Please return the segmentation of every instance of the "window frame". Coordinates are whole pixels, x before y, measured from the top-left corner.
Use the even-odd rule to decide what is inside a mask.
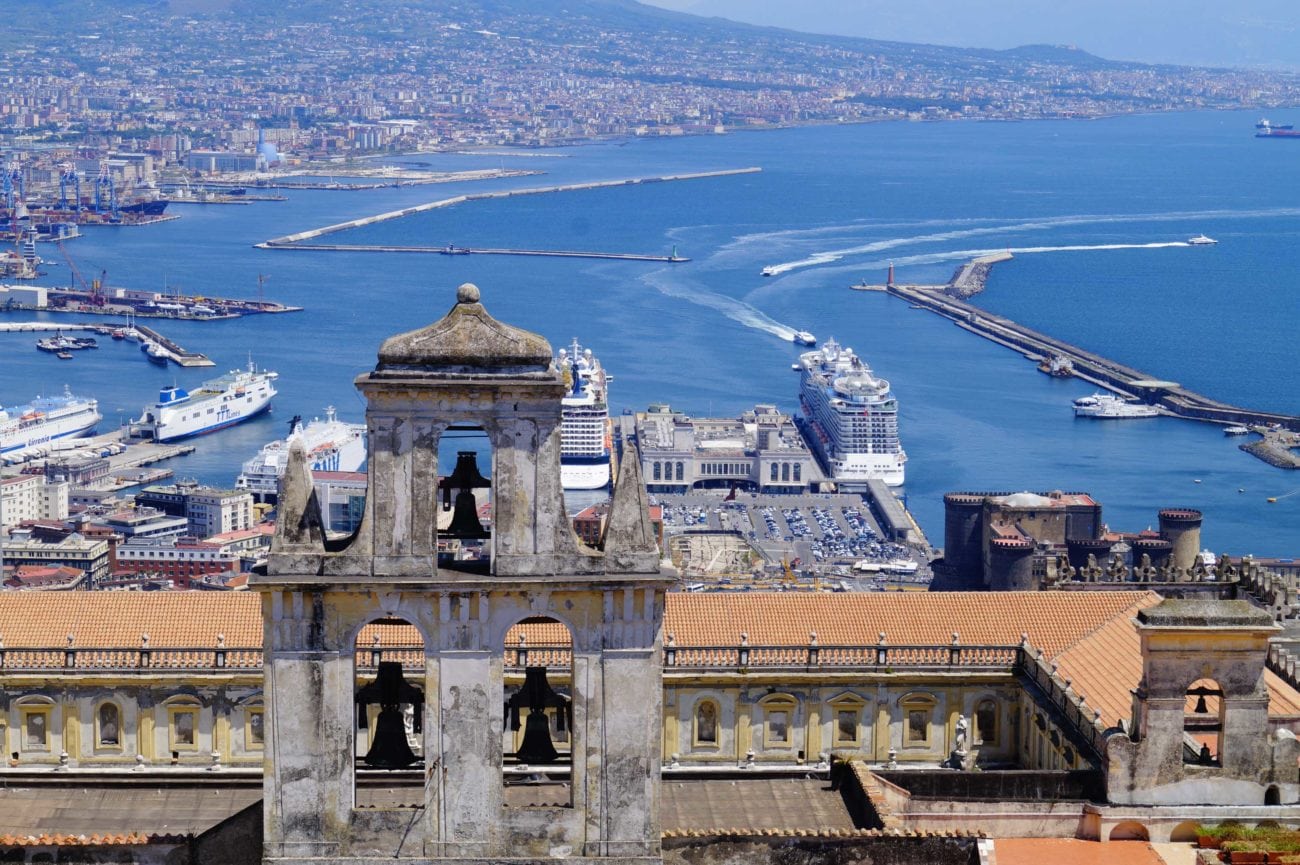
[[[791,750],[795,746],[798,705],[798,700],[791,694],[772,694],[761,700],[759,706],[762,712],[762,744],[764,750]],[[773,724],[774,715],[785,715],[784,734],[783,738],[775,738]]]
[[[54,704],[45,702],[34,702],[18,705],[19,715],[19,746],[18,751],[22,754],[30,753],[37,754],[53,754]],[[44,741],[42,745],[34,746],[29,741],[29,719],[34,716],[42,716],[44,720]]]
[[[898,704],[901,711],[902,730],[900,738],[902,746],[907,749],[928,750],[932,749],[936,739],[933,732],[935,722],[934,715],[938,705],[938,699],[931,694],[914,692],[905,695],[899,699]],[[920,737],[914,735],[913,719],[914,715],[923,713],[925,719],[923,733]]]
[[[168,750],[174,752],[187,752],[198,753],[201,749],[201,705],[186,702],[167,706],[167,712]],[[193,717],[192,737],[193,741],[187,744],[180,741],[178,735],[177,719],[183,715],[189,715]]]
[[[103,700],[93,706],[93,747],[95,752],[123,752],[125,748],[124,713],[123,707],[114,700]],[[102,729],[102,711],[107,707],[112,707],[116,713],[117,736],[117,743],[104,743]]]
[[[719,701],[711,697],[703,697],[694,703],[691,714],[691,743],[693,749],[718,750],[721,745],[721,707]],[[713,710],[713,740],[704,739],[701,735],[700,714],[705,706],[711,706]]]
[[[971,745],[986,745],[992,747],[1000,747],[1002,727],[1001,722],[1001,713],[998,700],[991,696],[980,698],[976,703],[972,712],[971,725]],[[982,725],[979,720],[981,709],[987,706],[992,707],[992,716],[991,735],[986,736]]]

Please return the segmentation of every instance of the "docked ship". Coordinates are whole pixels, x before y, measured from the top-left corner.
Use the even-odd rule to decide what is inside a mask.
[[[295,416],[290,423],[290,433],[286,438],[273,441],[265,445],[255,457],[243,463],[242,470],[235,483],[235,488],[253,493],[255,501],[275,503],[278,496],[278,483],[285,471],[290,450],[295,442],[302,444],[313,471],[357,472],[366,460],[365,425],[341,422],[337,419],[335,407],[328,406],[325,419],[314,418],[304,426],[301,416]]]
[[[1102,419],[1146,418],[1159,416],[1159,412],[1156,407],[1136,402],[1130,402],[1114,394],[1102,393],[1095,394],[1073,400],[1074,416]]]
[[[279,374],[269,371],[258,371],[251,360],[245,370],[236,370],[205,383],[193,393],[174,385],[163,388],[156,403],[145,407],[142,416],[131,424],[131,435],[165,442],[208,433],[246,421],[267,409],[276,393],[273,383]]]
[[[800,358],[800,400],[809,443],[821,462],[828,478],[834,480],[841,491],[854,492],[865,491],[867,481],[877,479],[890,486],[901,486],[904,482],[906,455],[901,445],[898,432],[898,404],[888,381],[874,375],[868,365],[849,348],[842,347],[833,339],[828,339],[820,349],[802,354]]]
[[[561,482],[564,489],[585,490],[601,489],[609,484],[611,475],[610,462],[611,445],[608,427],[607,385],[610,379],[590,349],[583,349],[575,338],[570,349],[560,349],[554,364],[564,377],[568,390],[562,400],[561,449]]]
[[[91,433],[101,419],[96,400],[73,396],[65,386],[63,394],[50,397],[38,397],[28,404],[19,406],[0,407],[0,457],[6,462],[16,462],[40,455],[52,441],[62,438],[82,436]]]

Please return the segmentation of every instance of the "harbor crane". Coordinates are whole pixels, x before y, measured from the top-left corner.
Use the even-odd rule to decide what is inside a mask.
[[[65,210],[72,209],[76,214],[80,214],[82,206],[80,175],[72,162],[65,162],[60,165],[60,209]],[[70,202],[68,195],[70,187],[73,194]]]
[[[18,202],[25,199],[25,177],[18,158],[15,154],[6,165],[3,176],[3,193],[6,207],[12,215]]]

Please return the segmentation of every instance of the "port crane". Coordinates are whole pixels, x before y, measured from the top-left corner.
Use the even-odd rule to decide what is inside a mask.
[[[66,249],[62,241],[56,241],[55,245],[59,250],[68,266],[73,279],[73,287],[78,288],[87,295],[88,303],[93,306],[102,307],[106,301],[103,291],[106,280],[106,270],[102,270],[99,278],[94,279],[88,284],[82,275],[74,260]]]

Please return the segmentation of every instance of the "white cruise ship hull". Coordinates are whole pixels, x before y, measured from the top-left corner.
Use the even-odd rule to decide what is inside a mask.
[[[591,490],[602,489],[610,483],[611,470],[609,461],[607,457],[603,462],[566,463],[562,459],[561,466],[561,481],[563,489],[580,490]]]
[[[846,464],[830,463],[831,474],[839,489],[848,492],[857,492],[864,491],[869,480],[879,480],[891,487],[903,486],[905,479],[904,459],[899,455],[887,455],[855,455],[853,462]]]
[[[92,432],[102,419],[95,400],[81,400],[66,394],[62,397],[40,398],[30,405],[0,413],[0,458],[8,462],[20,461],[41,454],[55,440],[82,436]]]
[[[58,439],[80,437],[92,433],[102,417],[98,412],[92,409],[88,415],[79,415],[75,418],[57,421],[0,438],[0,456],[7,460],[25,457],[34,453]]]
[[[294,436],[269,443],[252,459],[246,462],[235,484],[236,489],[248,490],[260,501],[274,502],[278,495],[279,481],[286,469],[288,453],[293,441],[301,441],[309,453],[311,471],[355,472],[359,470],[367,458],[364,425],[346,424],[333,420],[323,423],[314,420]]]
[[[193,394],[173,386],[162,390],[159,401],[146,409],[143,416],[132,424],[132,434],[143,434],[159,442],[169,442],[214,432],[248,420],[267,410],[276,392],[273,383],[278,374],[269,371],[255,372],[251,363],[247,372],[235,372],[204,384]]]

